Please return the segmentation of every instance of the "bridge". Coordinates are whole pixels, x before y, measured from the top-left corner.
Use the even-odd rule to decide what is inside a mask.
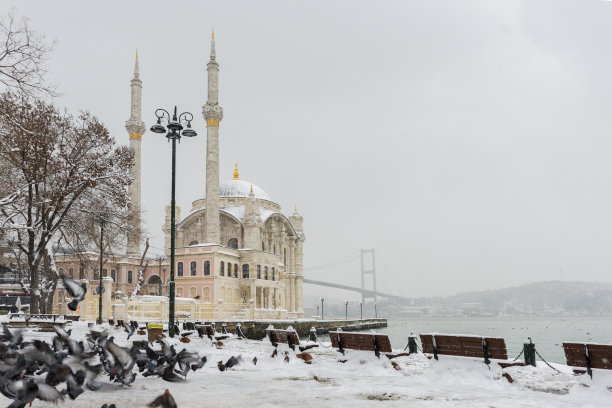
[[[306,278],[302,281],[307,284],[322,286],[361,293],[362,297],[362,304],[370,300],[376,303],[378,297],[399,300],[408,300],[408,297],[400,295],[381,292],[377,290],[376,281],[376,274],[375,249],[362,249],[360,254],[354,252],[336,260],[331,262],[313,267],[304,268],[305,273],[310,278]],[[330,269],[343,265],[357,261],[359,258],[361,262],[361,287],[358,287],[340,283],[326,281],[317,276],[316,271],[321,271],[328,275]],[[388,277],[393,281],[393,286],[387,285],[387,287],[401,288],[387,270]],[[347,280],[354,281],[357,276],[345,276]]]

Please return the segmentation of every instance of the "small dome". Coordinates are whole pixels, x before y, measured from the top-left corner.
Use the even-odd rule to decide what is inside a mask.
[[[256,198],[265,200],[272,201],[270,197],[264,190],[257,186],[247,181],[243,180],[234,179],[232,180],[227,180],[220,183],[219,188],[219,193],[220,197],[248,197],[250,193],[252,187]]]

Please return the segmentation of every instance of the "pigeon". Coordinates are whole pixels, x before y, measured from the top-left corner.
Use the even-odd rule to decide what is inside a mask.
[[[241,356],[236,357],[232,355],[224,365],[222,361],[217,362],[218,367],[221,372],[225,371],[227,368],[231,368],[234,366],[239,364],[241,360]]]
[[[257,357],[255,356],[252,361],[255,366],[257,363]]]
[[[117,408],[115,404],[114,403],[109,405],[105,403],[105,404],[102,405],[101,408]]]
[[[207,359],[205,355],[197,364],[191,364],[191,370],[194,371],[195,371],[202,368],[207,361]]]
[[[124,322],[123,321],[123,325],[128,334],[127,339],[125,340],[129,340],[132,335],[134,334],[135,330],[135,328],[129,325]]]
[[[166,388],[165,392],[150,403],[147,405],[150,407],[173,408],[177,408],[177,405],[173,397]]]
[[[65,287],[69,295],[73,297],[73,300],[68,304],[68,308],[72,311],[76,311],[79,302],[83,300],[87,292],[87,288],[86,283],[79,284],[78,282],[72,279],[66,277],[62,274],[62,280]]]

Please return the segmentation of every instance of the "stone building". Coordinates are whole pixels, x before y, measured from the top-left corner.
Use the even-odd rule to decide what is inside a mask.
[[[303,219],[296,209],[288,216],[284,215],[281,208],[263,189],[252,183],[241,179],[236,165],[231,179],[219,182],[219,131],[224,112],[219,103],[219,72],[213,35],[211,45],[210,61],[207,65],[208,77],[208,95],[202,111],[207,130],[206,173],[206,196],[193,201],[191,210],[181,219],[180,207],[175,207],[176,219],[175,282],[177,301],[188,304],[193,318],[201,319],[246,318],[282,318],[303,317],[302,287],[303,283]],[[109,256],[105,263],[103,274],[109,289],[120,297],[133,291],[136,283],[141,250],[141,237],[135,232],[127,236],[126,254]],[[131,148],[135,151],[134,180],[129,190],[132,205],[140,212],[141,205],[141,142],[146,128],[141,119],[141,96],[142,82],[139,77],[139,63],[136,55],[134,76],[131,82],[131,114],[126,126]],[[166,258],[150,259],[139,295],[167,295],[169,277],[170,229],[171,207],[167,206],[162,228],[165,234]],[[70,254],[56,255],[56,262],[61,271],[78,279],[90,280],[89,293],[95,291],[99,277],[95,266],[87,267]],[[57,289],[58,311],[62,311],[63,287]],[[92,309],[97,307],[97,302],[85,302],[85,307]],[[140,218],[136,216],[129,222],[140,226]],[[92,262],[98,257],[91,254]]]

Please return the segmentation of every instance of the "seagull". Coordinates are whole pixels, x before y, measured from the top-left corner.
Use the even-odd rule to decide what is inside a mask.
[[[150,403],[147,405],[150,407],[173,408],[177,408],[177,405],[173,397],[166,388],[165,392]]]
[[[135,328],[129,325],[124,322],[123,321],[123,325],[128,334],[128,335],[126,340],[130,340],[129,339],[134,333],[135,332]]]
[[[79,284],[78,282],[72,279],[66,277],[63,275],[61,276],[64,286],[69,294],[73,297],[73,300],[68,304],[68,308],[72,311],[76,311],[79,302],[83,300],[87,292],[87,288],[86,283]]]

